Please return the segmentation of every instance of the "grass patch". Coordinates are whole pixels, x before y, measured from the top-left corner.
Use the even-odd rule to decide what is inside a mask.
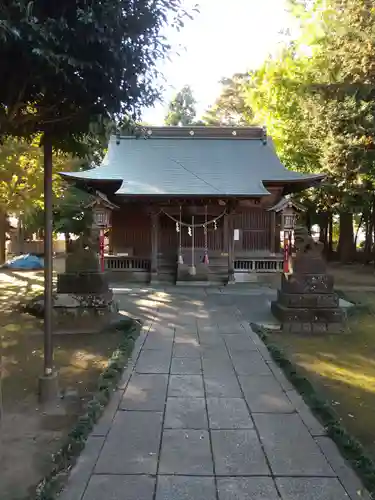
[[[41,481],[36,490],[36,494],[29,496],[30,500],[54,500],[62,489],[67,479],[68,473],[74,465],[78,456],[84,448],[86,440],[102,413],[116,387],[126,364],[127,360],[133,349],[134,342],[140,331],[140,324],[130,319],[126,319],[117,323],[113,328],[122,333],[122,339],[120,344],[112,355],[106,368],[99,377],[96,391],[92,399],[88,404],[86,413],[80,417],[61,448],[52,458],[53,467],[48,476]]]
[[[373,417],[375,410],[375,335],[373,330],[374,318],[367,296],[366,312],[356,312],[357,316],[353,315],[348,319],[351,334],[313,337],[292,335],[268,330],[254,324],[250,325],[267,346],[272,357],[283,370],[288,378],[298,391],[339,448],[343,456],[349,461],[360,477],[373,498],[375,498],[375,429],[373,423]],[[353,301],[354,297],[348,296],[345,299]]]

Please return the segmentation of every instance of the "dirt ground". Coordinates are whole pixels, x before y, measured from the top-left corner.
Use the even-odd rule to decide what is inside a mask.
[[[349,432],[358,439],[375,461],[375,428],[374,424],[375,400],[375,292],[351,291],[345,294],[348,300],[366,306],[365,310],[357,313],[349,318],[349,332],[343,335],[337,335],[312,337],[275,333],[269,334],[272,342],[282,347],[314,385],[319,393],[330,402]]]
[[[335,285],[336,289],[350,289],[359,287],[368,288],[374,288],[375,292],[375,267],[372,265],[355,264],[343,265],[336,263],[329,263],[329,271],[334,277]]]
[[[39,407],[36,395],[38,378],[42,374],[43,362],[43,337],[40,333],[40,322],[34,318],[15,310],[15,306],[26,297],[42,291],[43,277],[40,273],[0,271],[0,322],[2,377],[2,410],[1,429],[2,437],[0,477],[0,500],[12,500],[21,499],[34,490],[35,486],[48,471],[51,464],[51,454],[58,450],[64,437],[71,428],[96,386],[98,375],[106,365],[109,357],[119,343],[119,334],[115,332],[105,336],[93,335],[59,335],[55,337],[55,363],[59,371],[59,384],[65,397],[53,413],[46,413]]]

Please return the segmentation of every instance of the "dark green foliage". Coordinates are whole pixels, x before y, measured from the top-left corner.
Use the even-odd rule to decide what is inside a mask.
[[[284,351],[270,342],[267,334],[267,330],[256,324],[252,323],[251,327],[257,334],[265,344],[269,350],[272,357],[275,361],[282,369],[289,380],[301,395],[306,403],[325,428],[328,435],[334,440],[344,457],[349,461],[360,477],[373,498],[375,498],[375,464],[365,453],[361,444],[352,437],[347,432],[340,422],[339,418],[329,403],[321,398],[307,378],[300,374],[297,367],[288,358]]]
[[[41,482],[37,487],[36,494],[29,497],[30,500],[55,500],[62,488],[67,478],[68,474],[85,445],[86,440],[102,413],[116,387],[127,360],[132,351],[135,340],[139,334],[140,330],[140,324],[136,321],[129,319],[125,321],[120,320],[111,327],[123,332],[123,337],[118,348],[112,355],[107,367],[100,376],[98,382],[98,388],[92,400],[88,403],[86,414],[78,418],[78,422],[69,434],[68,438],[59,451],[52,458],[54,465],[50,474],[45,478]],[[105,331],[101,334],[105,335]]]
[[[169,22],[181,28],[183,15],[180,0],[163,0],[132,2],[121,0],[84,1],[10,0],[0,4],[0,137],[8,135],[28,137],[39,131],[46,132],[52,139],[55,147],[78,153],[82,152],[82,136],[94,138],[110,124],[127,116],[136,117],[141,106],[150,106],[160,94],[154,84],[158,59],[165,57],[169,47],[162,35],[162,29]]]
[[[92,197],[86,193],[70,186],[55,203],[53,220],[55,232],[64,233],[71,233],[76,235],[80,235],[88,231],[92,226],[92,211],[89,205],[92,200]]]

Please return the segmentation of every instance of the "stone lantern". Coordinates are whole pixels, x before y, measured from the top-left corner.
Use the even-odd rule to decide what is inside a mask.
[[[283,273],[291,273],[292,239],[292,235],[296,225],[299,213],[306,211],[305,207],[289,197],[284,197],[277,204],[269,209],[269,211],[279,214],[280,219],[280,228],[283,232],[283,252],[284,256],[283,261]]]
[[[97,241],[88,234],[84,235],[76,241],[72,253],[66,257],[66,272],[57,276],[57,292],[54,304],[55,329],[62,331],[81,331],[90,332],[101,331],[103,327],[109,323],[117,313],[117,306],[113,298],[113,294],[109,287],[107,277],[104,271],[104,230],[109,227],[111,211],[117,207],[110,202],[104,194],[97,192],[94,200],[85,208],[91,208],[93,216],[93,227],[88,229],[100,230],[100,246],[99,250],[100,260],[100,270],[98,264],[98,254]]]
[[[298,214],[297,213],[292,202],[288,202],[288,203],[282,210],[282,223],[281,221],[283,231],[291,231],[295,229]]]
[[[116,205],[112,204],[104,194],[97,192],[96,194],[96,198],[90,206],[92,208],[93,220],[93,229],[99,229],[99,257],[101,273],[105,271],[104,249],[105,245],[105,233],[104,231],[110,227],[111,217],[111,213],[113,210],[118,208]]]

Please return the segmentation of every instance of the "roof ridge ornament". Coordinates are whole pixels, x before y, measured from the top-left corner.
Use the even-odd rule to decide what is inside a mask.
[[[263,145],[267,145],[267,138],[268,140],[267,133],[267,127],[265,126],[262,127],[263,134],[262,139]]]

